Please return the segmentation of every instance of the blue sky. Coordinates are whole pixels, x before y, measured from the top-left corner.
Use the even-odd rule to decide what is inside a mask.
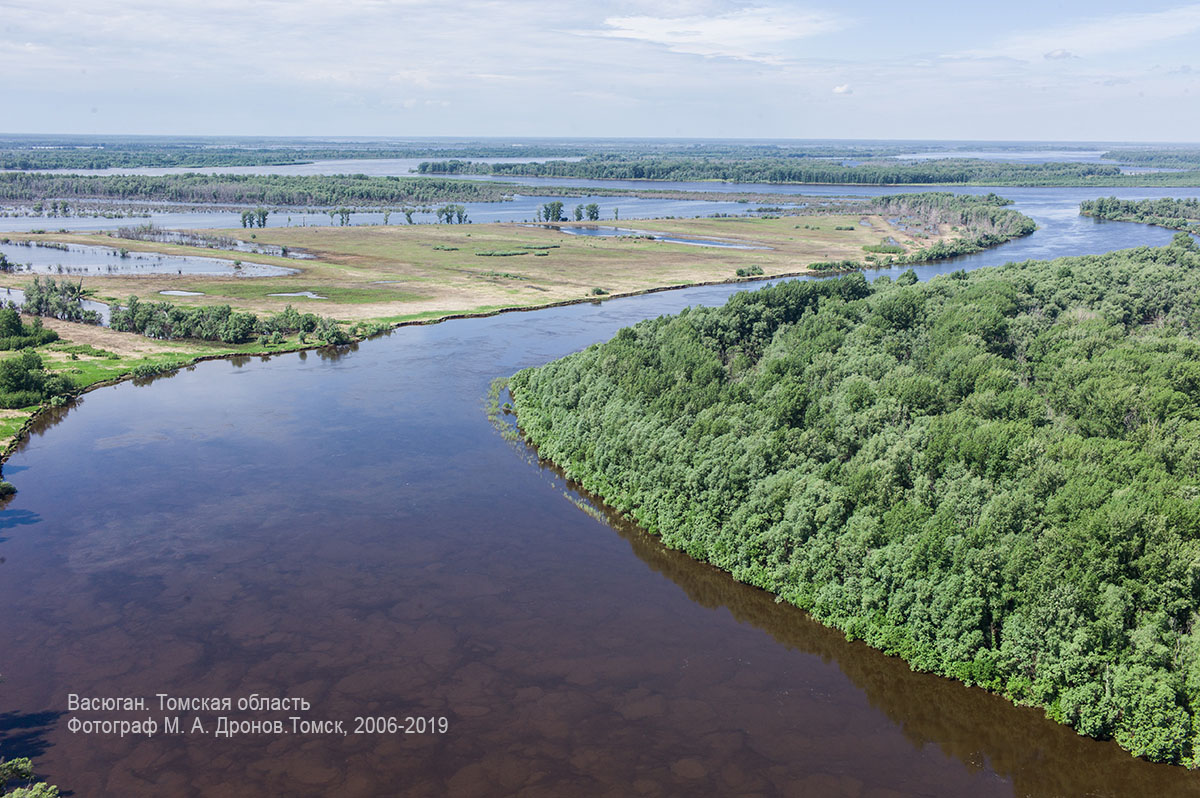
[[[399,136],[598,136],[1200,141],[1200,3],[1115,3],[758,2],[665,0],[659,2],[350,0],[4,0],[0,21],[3,132]]]

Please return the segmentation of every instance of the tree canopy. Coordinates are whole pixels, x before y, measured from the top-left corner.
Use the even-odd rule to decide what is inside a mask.
[[[1080,214],[1098,218],[1119,221],[1137,222],[1193,232],[1200,232],[1200,199],[1193,198],[1181,199],[1165,198],[1149,199],[1134,201],[1109,197],[1081,202]]]
[[[724,307],[691,309],[623,329],[609,342],[514,376],[510,385],[521,428],[542,456],[664,541],[809,611],[818,619],[912,664],[1045,708],[1050,717],[1152,760],[1196,764],[1200,750],[1200,369],[1200,249],[1182,233],[1172,245],[955,273],[920,284],[913,273],[869,284],[860,274],[834,280],[791,282],[733,296]]]

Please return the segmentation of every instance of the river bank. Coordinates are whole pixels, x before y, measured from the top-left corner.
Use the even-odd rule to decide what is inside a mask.
[[[1151,411],[1129,392],[1170,390],[1166,373],[1192,362],[1197,344],[1188,332],[1200,247],[1182,232],[1165,248],[1004,266],[918,282],[916,275],[871,285],[858,276],[822,283],[790,283],[736,296],[720,309],[698,309],[637,324],[603,344],[513,376],[509,387],[521,432],[541,455],[661,541],[807,611],[819,620],[923,669],[1045,708],[1048,717],[1096,737],[1114,739],[1136,756],[1195,767],[1192,715],[1199,707],[1185,691],[1191,659],[1145,662],[1135,653],[1149,613],[1172,618],[1163,646],[1191,652],[1188,622],[1196,608],[1185,578],[1166,559],[1185,564],[1198,552],[1190,510],[1157,497],[1198,490],[1191,468],[1173,469],[1195,431],[1159,435],[1158,428],[1194,427],[1195,399],[1181,399],[1147,426],[1128,419]],[[1145,614],[1101,618],[1095,607],[1118,584],[1141,602]],[[1144,524],[1135,555],[1111,536],[1118,515],[1133,509]],[[1064,642],[1106,622],[1106,635],[1077,651]],[[1101,351],[1080,342],[1089,333],[1113,342]],[[1132,458],[1161,444],[1164,455]],[[1130,376],[1131,363],[1153,364]],[[1132,484],[1148,498],[1132,499]]]

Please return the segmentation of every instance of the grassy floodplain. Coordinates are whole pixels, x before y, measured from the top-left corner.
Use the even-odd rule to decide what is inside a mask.
[[[208,242],[229,247],[231,238],[277,246],[309,257],[297,258],[126,238],[110,232],[13,234],[7,240],[108,246],[133,252],[199,256],[283,266],[296,271],[286,276],[73,274],[69,268],[54,277],[82,282],[86,294],[116,307],[135,296],[144,304],[198,308],[221,306],[267,318],[289,307],[352,325],[351,337],[384,324],[427,322],[449,317],[547,306],[698,284],[800,274],[817,268],[864,262],[879,252],[906,257],[930,248],[978,241],[978,235],[993,235],[1020,216],[989,204],[982,215],[957,215],[961,209],[937,195],[923,195],[929,205],[864,207],[861,214],[641,220],[626,223],[635,235],[591,236],[566,234],[551,223],[293,227],[202,231]],[[62,339],[36,348],[47,372],[69,377],[76,391],[129,376],[149,375],[208,357],[275,352],[315,345],[291,334],[235,344],[184,339],[159,340],[84,324],[46,319]],[[0,411],[0,444],[9,450],[38,406]],[[27,272],[0,272],[0,287],[23,287],[30,280]],[[715,247],[661,240],[646,234],[662,234],[685,241],[708,241],[747,248]],[[17,351],[0,351],[0,361],[21,355]],[[187,296],[163,295],[164,291],[195,293]]]
[[[509,308],[529,308],[592,297],[596,287],[613,296],[665,287],[735,280],[737,269],[757,266],[766,277],[803,273],[812,262],[864,258],[864,248],[890,238],[910,252],[963,235],[944,224],[926,238],[915,238],[880,215],[824,216],[803,216],[646,220],[621,223],[638,229],[766,248],[748,250],[697,246],[645,239],[570,235],[548,227],[505,223],[457,225],[291,227],[203,232],[283,246],[315,255],[313,260],[225,252],[204,248],[126,240],[103,234],[13,234],[13,240],[34,240],[125,247],[131,251],[221,257],[299,269],[296,275],[262,278],[168,275],[81,277],[96,298],[112,302],[134,295],[146,301],[163,301],[162,290],[200,291],[204,296],[169,298],[181,304],[229,304],[240,310],[273,313],[288,305],[349,321],[370,319],[397,322]],[[0,274],[0,286],[19,287],[29,276]],[[324,300],[269,295],[311,291]]]

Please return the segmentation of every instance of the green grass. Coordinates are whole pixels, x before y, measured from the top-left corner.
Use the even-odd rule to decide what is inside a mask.
[[[195,341],[154,341],[160,346],[169,347],[169,351],[137,356],[117,356],[113,353],[84,344],[56,343],[37,348],[41,353],[62,352],[75,355],[77,359],[55,359],[44,357],[46,369],[67,374],[80,389],[97,383],[122,377],[140,367],[159,367],[171,363],[188,363],[199,357],[241,354],[266,354],[294,349],[302,346],[297,335],[293,335],[276,344],[262,344],[256,341],[239,344],[207,343]]]
[[[647,229],[691,237],[712,237],[768,247],[751,251],[711,249],[648,239],[574,237],[546,227],[505,224],[266,228],[254,231],[257,241],[309,252],[314,259],[297,260],[142,242],[118,242],[102,235],[48,235],[45,240],[108,245],[126,243],[132,249],[235,258],[285,265],[301,273],[282,277],[249,278],[172,275],[130,277],[109,275],[83,278],[87,289],[118,303],[135,293],[144,301],[168,302],[185,308],[225,304],[260,315],[278,312],[289,304],[301,311],[356,320],[371,319],[390,321],[422,320],[438,315],[475,313],[478,306],[534,306],[578,299],[598,284],[614,294],[635,293],[655,288],[734,279],[737,268],[760,267],[764,276],[793,274],[813,263],[863,258],[863,245],[878,245],[881,233],[902,237],[881,218],[870,228],[857,226],[859,215],[743,217],[644,220]],[[211,230],[212,234],[246,239],[248,230]],[[189,297],[164,297],[162,290],[185,290],[201,294]],[[271,295],[311,291],[325,300]],[[0,283],[18,285],[21,277],[0,275]],[[482,256],[510,258],[502,262],[477,260]],[[520,273],[508,272],[519,264]]]
[[[97,349],[87,344],[73,344],[58,342],[46,346],[45,349],[49,351],[57,351],[77,355],[87,355],[93,357],[109,357],[116,358],[115,354],[103,349]]]
[[[180,284],[180,290],[201,291],[206,297],[196,297],[211,300],[229,299],[254,300],[291,304],[302,312],[322,312],[320,306],[324,304],[371,304],[385,302],[415,301],[422,298],[420,294],[404,290],[399,284],[385,284],[369,287],[340,287],[308,283],[284,282],[289,278],[255,278],[254,282],[211,284],[197,282]],[[142,297],[149,301],[171,301],[180,305],[199,304],[183,301],[189,298],[159,295]],[[274,294],[303,292],[310,291],[327,299],[316,300],[301,296],[270,296]]]
[[[432,320],[452,315],[480,315],[505,310],[512,307],[520,307],[524,305],[486,305],[464,310],[433,310],[416,313],[399,315],[380,318],[379,321],[391,324],[402,324],[411,322]],[[542,303],[531,302],[528,306],[532,307]]]
[[[0,439],[8,439],[13,437],[26,422],[30,415],[32,415],[32,411],[29,411],[28,415],[24,415],[0,418]]]

